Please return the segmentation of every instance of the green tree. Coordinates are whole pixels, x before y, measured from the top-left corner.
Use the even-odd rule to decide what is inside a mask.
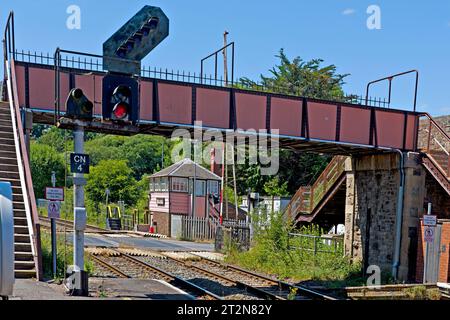
[[[86,192],[89,199],[95,203],[101,203],[105,197],[105,190],[109,189],[111,193],[110,196],[110,202],[125,201],[126,205],[134,206],[140,197],[140,192],[138,184],[132,175],[132,171],[128,166],[126,160],[102,160],[98,165],[92,168],[90,173],[87,178]]]
[[[64,152],[66,147],[66,141],[71,140],[72,136],[65,131],[56,127],[50,127],[42,132],[41,136],[37,139],[37,142],[41,144],[50,146],[54,148],[59,152]]]
[[[280,183],[280,178],[277,176],[272,178],[272,179],[265,183],[263,188],[266,194],[273,197],[278,196],[282,197],[283,196],[287,196],[289,193],[287,189],[287,181],[283,182],[285,183]]]
[[[92,165],[96,165],[103,160],[128,160],[128,166],[132,169],[134,177],[139,181],[144,174],[151,174],[158,166],[161,167],[162,155],[162,147],[164,141],[164,166],[170,165],[170,152],[171,142],[162,137],[145,135],[139,135],[127,137],[107,135],[98,137],[86,142],[86,152],[90,154]]]
[[[296,57],[292,60],[288,58],[283,49],[280,49],[279,53],[276,57],[280,59],[280,63],[270,70],[270,76],[261,75],[261,85],[247,78],[242,78],[241,81],[245,86],[249,86],[255,89],[263,88],[277,93],[288,94],[321,99],[339,99],[345,97],[342,88],[344,80],[349,74],[337,74],[335,65],[330,65],[322,66],[324,60],[320,59],[313,59],[305,62],[301,57]]]
[[[45,187],[51,186],[51,179],[52,171],[55,171],[57,180],[56,185],[59,186],[64,186],[65,176],[65,165],[64,156],[54,148],[50,146],[32,142],[30,155],[31,161],[31,168],[33,181],[33,185],[36,198],[44,198],[45,194]]]
[[[323,59],[314,59],[306,61],[299,57],[289,59],[282,48],[277,56],[279,63],[269,71],[269,76],[261,75],[260,84],[247,78],[242,78],[239,85],[247,88],[291,95],[296,95],[321,99],[340,100],[346,100],[342,87],[347,74],[337,74],[335,65],[323,65]],[[293,195],[300,186],[311,184],[317,176],[328,164],[330,157],[316,154],[302,153],[291,150],[280,150],[280,167],[278,175],[280,181],[287,181],[287,192]],[[246,192],[249,188],[256,192],[266,192],[264,186],[273,178],[260,175],[260,166],[246,164],[238,166],[238,174],[240,183],[239,192]]]

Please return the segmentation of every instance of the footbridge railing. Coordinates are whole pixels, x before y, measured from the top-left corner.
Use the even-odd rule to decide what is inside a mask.
[[[345,171],[345,160],[348,158],[344,156],[336,156],[331,161],[313,185],[305,187],[300,187],[296,194],[294,196],[286,209],[286,213],[291,219],[295,219],[298,214],[310,215],[315,211],[318,206],[322,203],[327,195],[343,175]]]
[[[3,39],[4,59],[4,79],[7,86],[7,94],[6,96],[10,106],[16,153],[18,164],[19,174],[29,232],[32,246],[31,247],[35,262],[37,279],[42,279],[43,275],[42,266],[42,259],[40,239],[40,222],[34,193],[30,163],[23,130],[22,116],[19,104],[16,75],[15,70],[13,53],[15,49],[14,24],[14,14],[12,11],[8,17]]]
[[[418,147],[421,152],[425,154],[423,161],[424,165],[441,185],[450,195],[450,135],[448,131],[444,129],[428,114],[424,113],[420,122],[419,130]]]

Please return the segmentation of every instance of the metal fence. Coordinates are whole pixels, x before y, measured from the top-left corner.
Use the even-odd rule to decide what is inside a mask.
[[[358,105],[365,105],[383,108],[391,108],[391,103],[385,98],[381,99],[376,97],[351,94],[347,95],[331,95],[326,97],[306,96],[303,95],[303,88],[292,85],[282,86],[264,82],[253,81],[246,78],[239,78],[227,80],[212,74],[189,72],[166,68],[161,68],[146,66],[142,66],[140,77],[166,80],[179,81],[194,84],[199,84],[223,87],[232,87],[244,90],[248,90],[275,93],[307,98],[318,98],[333,101]],[[15,61],[36,64],[46,65],[66,69],[75,70],[86,72],[105,72],[103,64],[103,57],[99,55],[59,49],[55,54],[44,53],[35,51],[15,50],[11,49],[10,54],[14,57]]]
[[[315,256],[320,253],[331,254],[344,254],[343,236],[335,235],[327,235],[317,236],[304,234],[294,233],[289,233],[288,238],[288,248],[291,250],[298,250],[308,252],[312,252]]]
[[[209,219],[201,217],[191,217],[183,216],[181,219],[181,229],[180,236],[182,239],[194,241],[199,240],[215,240],[217,231],[220,226],[220,222],[218,219],[210,218]],[[224,220],[222,226],[228,228],[249,228],[246,221],[236,220]]]
[[[220,252],[227,248],[234,247],[241,251],[246,251],[250,249],[251,239],[251,232],[249,226],[233,226],[229,225],[229,226],[222,225],[217,228],[215,240],[215,251]]]

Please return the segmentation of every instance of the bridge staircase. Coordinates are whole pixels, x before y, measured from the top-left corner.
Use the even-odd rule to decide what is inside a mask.
[[[35,226],[27,215],[27,210],[25,202],[23,186],[27,183],[21,179],[21,172],[19,166],[24,165],[19,160],[17,154],[17,147],[19,147],[12,123],[12,117],[9,104],[4,102],[0,102],[0,180],[10,182],[12,186],[13,198],[14,230],[15,264],[15,274],[16,278],[34,278],[38,277],[38,273],[39,263],[36,263],[39,258],[36,247],[36,232],[34,232]]]
[[[345,173],[344,164],[346,157],[340,156],[335,156],[318,179],[312,186],[304,186],[300,187],[292,199],[285,212],[290,218],[296,222],[311,222],[315,216],[336,193],[339,189],[343,187],[345,180]],[[427,114],[423,114],[419,123],[418,140],[418,151],[420,151],[423,165],[426,169],[441,186],[450,197],[450,126],[446,126],[440,123]]]
[[[313,185],[300,187],[286,208],[285,213],[290,219],[296,222],[304,221],[305,222],[311,222],[317,214],[327,203],[345,184],[345,160],[348,158],[344,156],[335,156],[328,165]]]
[[[13,26],[14,16],[12,12],[8,18],[3,42],[4,56],[4,79],[2,86],[0,101],[0,181],[11,182],[13,198],[15,266],[14,270],[16,278],[35,278],[39,280],[43,280],[42,263],[42,257],[40,237],[40,224],[32,180],[31,170],[23,126],[21,110],[19,104],[19,99],[15,69],[12,65],[14,60],[10,52],[14,46],[11,42],[11,35],[14,30]]]
[[[421,152],[423,165],[427,170],[441,186],[450,197],[450,127],[444,129],[442,124],[440,124],[428,114],[424,114],[419,126],[418,143],[418,148]]]

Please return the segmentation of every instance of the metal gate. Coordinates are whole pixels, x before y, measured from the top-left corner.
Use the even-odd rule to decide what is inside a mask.
[[[442,225],[437,224],[435,230],[434,241],[426,244],[428,253],[425,259],[424,283],[437,283],[439,278],[439,271],[440,253],[441,237],[441,233]]]
[[[170,236],[173,238],[180,238],[182,234],[182,216],[180,215],[173,215],[172,213],[171,218],[171,227]]]

